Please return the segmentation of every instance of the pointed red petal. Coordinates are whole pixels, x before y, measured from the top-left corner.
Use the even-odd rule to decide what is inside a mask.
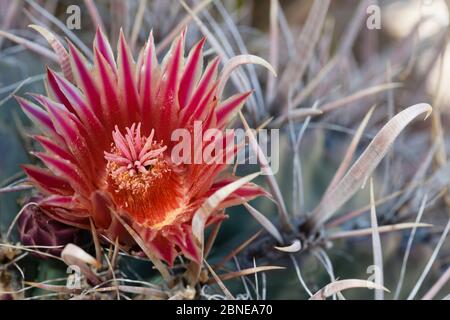
[[[142,114],[144,119],[149,119],[152,114],[152,109],[156,96],[156,92],[158,88],[157,83],[160,79],[160,75],[159,66],[156,58],[153,34],[151,33],[146,47],[144,52],[143,61],[143,65],[139,75],[140,81],[140,94],[142,106]],[[147,130],[151,129],[145,126]]]
[[[247,183],[235,191],[220,204],[220,208],[225,208],[241,204],[245,202],[251,201],[257,197],[262,196],[270,197],[270,194],[261,187],[253,183]],[[223,187],[237,180],[237,178],[234,177],[230,178],[226,178],[214,183],[210,190],[211,194]]]
[[[135,78],[134,63],[131,55],[130,50],[126,42],[122,31],[121,30],[118,46],[118,76],[119,90],[121,97],[121,101],[126,107],[128,111],[128,115],[131,122],[134,122],[140,118],[138,116],[141,110],[136,87]]]
[[[181,251],[184,256],[189,259],[199,263],[201,262],[201,254],[200,249],[196,243],[192,231],[192,227],[189,225],[183,225],[178,232],[178,234],[174,234],[171,239]]]
[[[206,38],[204,38],[198,42],[191,51],[188,57],[187,62],[185,66],[183,75],[181,80],[178,95],[179,103],[181,109],[185,107],[188,101],[191,97],[193,91],[196,85],[201,71],[202,65],[202,51]]]
[[[74,204],[75,204],[73,196],[66,196],[52,195],[48,197],[41,200],[39,204],[43,206],[52,207],[58,207],[67,209],[72,210],[74,209]]]
[[[85,139],[86,134],[81,132],[82,124],[72,114],[67,111],[63,105],[54,102],[43,96],[36,95],[35,98],[46,107],[49,112],[56,130],[64,139],[70,151],[79,164],[84,173],[89,177],[94,177],[94,167],[93,169],[94,162],[91,155],[91,151]]]
[[[60,222],[67,225],[82,229],[89,229],[89,224],[88,213],[85,211],[74,210],[70,210],[60,207],[48,206],[41,202],[40,205],[41,208],[50,218]]]
[[[95,64],[101,92],[101,98],[105,117],[106,125],[111,131],[115,124],[120,126],[126,123],[128,116],[126,105],[120,103],[118,93],[117,77],[116,76],[111,69],[108,63],[103,56],[99,53],[97,49],[94,49],[95,59]]]
[[[49,135],[54,139],[59,142],[63,141],[62,139],[56,131],[51,119],[47,112],[37,105],[31,102],[20,97],[15,97],[24,112],[30,119],[34,123],[45,133]]]
[[[162,236],[158,234],[150,241],[146,241],[146,245],[156,254],[159,259],[163,260],[169,264],[169,266],[173,266],[173,262],[176,256],[176,252],[174,247],[172,243]]]
[[[239,110],[253,91],[243,93],[237,94],[232,96],[220,104],[217,111],[217,115],[218,127],[222,128],[226,126],[231,117]]]
[[[183,111],[183,115],[180,123],[186,123],[188,119],[195,111],[195,110],[210,88],[215,84],[215,80],[217,73],[219,62],[219,58],[216,58],[210,62],[207,67],[194,93],[192,97],[189,101],[187,107]]]
[[[186,122],[181,124],[184,128],[187,122],[189,124],[194,122],[195,121],[200,121],[204,122],[212,110],[211,109],[215,106],[211,105],[211,104],[215,98],[217,98],[216,94],[217,92],[218,82],[216,81],[215,83],[205,95],[199,104],[195,107],[195,111],[191,114]],[[187,113],[186,116],[188,116]]]
[[[71,58],[73,66],[73,70],[77,81],[78,86],[82,89],[92,109],[99,120],[102,121],[103,119],[103,114],[101,106],[101,102],[99,92],[92,76],[86,60],[70,41],[68,41]]]
[[[181,76],[183,53],[184,38],[183,33],[174,44],[164,59],[165,65],[157,97],[158,104],[160,109],[156,118],[158,122],[157,132],[163,140],[168,141],[171,133],[171,129],[174,128],[175,116],[178,114],[179,108],[177,96],[177,92]]]
[[[102,32],[100,27],[97,27],[96,33],[94,41],[94,51],[98,51],[102,56],[108,63],[111,69],[114,73],[117,73],[117,69],[112,49],[109,42],[106,37]]]
[[[28,176],[33,182],[37,184],[37,187],[44,191],[44,193],[55,194],[60,194],[64,195],[73,194],[73,190],[67,180],[56,176],[49,171],[49,170],[30,165],[21,165],[22,168]]]
[[[54,157],[50,155],[38,152],[33,154],[42,160],[47,167],[58,176],[62,178],[69,183],[74,190],[81,194],[89,194],[90,189],[89,184],[83,179],[76,166],[69,161],[61,158]]]
[[[50,96],[55,97],[56,101],[64,105],[69,111],[74,113],[75,111],[71,103],[70,102],[61,90],[58,85],[55,78],[55,74],[51,69],[47,67],[47,82],[48,86],[47,87],[50,92]]]
[[[97,136],[96,141],[101,142],[105,140],[105,132],[103,126],[88,104],[86,103],[82,94],[74,85],[65,79],[56,74],[49,70],[49,73],[54,80],[56,85],[61,93],[66,99],[71,101],[74,111],[85,127],[90,135]],[[105,146],[101,146],[102,149]]]
[[[72,155],[65,147],[65,145],[56,143],[52,140],[44,136],[34,136],[34,139],[40,143],[44,148],[47,152],[52,153],[64,159],[74,162],[75,160]]]
[[[106,229],[111,225],[111,220],[112,220],[110,211],[113,206],[112,201],[108,194],[105,192],[96,190],[94,193],[92,193],[90,198],[92,203],[92,213],[94,222],[97,228]]]

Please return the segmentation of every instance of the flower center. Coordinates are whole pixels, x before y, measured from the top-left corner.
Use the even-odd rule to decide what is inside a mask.
[[[125,136],[119,132],[117,125],[113,134],[113,142],[111,146],[111,152],[105,152],[105,158],[108,162],[107,168],[110,173],[117,182],[123,187],[133,180],[133,177],[139,176],[139,173],[141,178],[150,178],[161,173],[157,170],[160,163],[161,165],[163,153],[167,147],[153,140],[154,134],[153,129],[148,137],[141,137],[141,124],[136,125],[134,123],[130,128],[126,128],[126,132]]]
[[[141,123],[127,128],[124,136],[117,127],[113,132],[113,141],[110,152],[105,152],[104,156],[107,161],[106,169],[108,189],[112,194],[117,205],[123,208],[133,216],[139,224],[152,227],[161,227],[175,217],[179,202],[180,196],[177,191],[180,184],[180,179],[176,169],[171,166],[168,159],[164,155],[164,151],[168,148],[161,142],[154,141],[154,129],[147,138],[141,135]]]

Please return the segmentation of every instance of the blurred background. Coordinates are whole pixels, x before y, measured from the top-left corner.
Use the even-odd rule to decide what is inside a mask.
[[[427,199],[421,222],[433,224],[432,228],[417,228],[402,285],[397,297],[406,298],[417,283],[427,263],[434,259],[416,297],[422,297],[450,268],[450,244],[444,231],[450,216],[450,167],[447,157],[450,145],[448,139],[450,95],[450,51],[448,47],[449,3],[443,0],[346,0],[334,1],[292,0],[229,0],[225,1],[129,0],[96,1],[44,0],[0,0],[0,189],[23,177],[19,164],[37,162],[28,152],[34,147],[29,135],[35,131],[12,95],[24,96],[28,92],[44,92],[43,80],[46,64],[60,70],[46,39],[27,26],[33,24],[45,26],[61,38],[68,37],[89,59],[95,31],[98,26],[105,30],[114,48],[121,26],[136,58],[150,31],[154,32],[159,59],[167,52],[170,40],[188,24],[186,48],[190,48],[203,35],[207,36],[207,60],[219,53],[223,63],[233,55],[250,53],[266,59],[277,69],[278,77],[271,77],[262,67],[246,66],[238,71],[245,81],[232,81],[227,88],[228,94],[253,88],[255,93],[243,109],[252,127],[256,127],[271,119],[267,126],[280,129],[280,169],[276,177],[289,213],[299,223],[319,202],[340,165],[359,126],[371,107],[375,108],[355,151],[353,160],[363,151],[382,126],[397,113],[411,105],[424,102],[433,105],[433,115],[426,121],[417,121],[405,129],[373,174],[379,225],[414,222],[425,194]],[[288,259],[274,261],[287,269],[265,273],[267,299],[300,299],[309,297],[298,279],[297,265],[308,288],[314,292],[330,282],[330,273],[337,279],[368,279],[372,272],[367,268],[373,264],[371,236],[330,240],[321,249],[296,256],[296,266]],[[262,228],[245,209],[238,207],[227,211],[230,217],[223,225],[212,251],[211,262],[217,262]],[[411,230],[382,234],[385,286],[391,290],[385,297],[394,299]],[[326,231],[370,228],[368,187],[358,192],[330,221]],[[18,263],[29,281],[42,281],[66,276],[66,267],[61,263],[28,255]],[[4,236],[29,191],[0,193],[0,233]],[[234,262],[242,266],[274,264],[263,243],[256,241],[241,252]],[[148,263],[123,257],[123,272],[130,278],[149,279]],[[267,199],[254,201],[254,206],[275,224],[279,225],[275,204]],[[6,274],[0,260],[0,282],[5,289],[23,276],[16,270]],[[344,293],[347,299],[373,298],[373,290],[355,289]],[[310,110],[314,107],[323,111],[321,115],[301,114],[286,118],[287,110]],[[229,281],[230,291],[245,293],[243,281]],[[448,297],[450,288],[447,275],[443,287],[434,298]],[[242,175],[253,170],[242,165],[237,172]],[[46,293],[26,291],[25,296],[39,296]],[[19,241],[14,231],[12,243]],[[258,183],[266,185],[261,177]],[[437,246],[441,249],[433,255]]]

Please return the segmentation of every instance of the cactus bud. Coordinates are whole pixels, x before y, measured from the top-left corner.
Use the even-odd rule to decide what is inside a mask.
[[[28,246],[61,246],[58,248],[36,248],[36,250],[58,256],[60,255],[63,248],[66,244],[71,243],[79,244],[86,243],[87,235],[87,231],[70,226],[64,224],[49,217],[40,207],[35,205],[36,206],[28,206],[21,215],[18,220],[19,235],[21,243]],[[30,198],[28,202],[39,202],[42,198],[42,196],[38,195]],[[38,255],[44,259],[45,255]]]

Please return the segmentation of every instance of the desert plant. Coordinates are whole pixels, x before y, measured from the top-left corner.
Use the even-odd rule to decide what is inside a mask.
[[[80,30],[67,27],[66,1],[15,0],[2,5],[0,55],[2,105],[0,134],[14,137],[4,147],[12,154],[2,171],[0,227],[0,298],[142,299],[251,299],[284,298],[337,299],[369,297],[371,290],[342,293],[351,288],[374,288],[374,299],[447,297],[449,269],[445,256],[449,229],[448,200],[449,169],[446,157],[445,109],[441,89],[430,90],[425,81],[434,76],[430,69],[444,70],[448,35],[444,27],[422,39],[419,32],[426,19],[421,19],[400,39],[393,39],[387,30],[370,30],[366,25],[371,0],[348,2],[316,1],[83,1]],[[199,130],[244,130],[249,135],[231,148],[224,148],[226,135],[218,142],[193,145],[193,153],[215,149],[210,158],[235,157],[241,152],[255,155],[258,165],[175,163],[170,156],[175,146],[170,137],[177,128],[194,135],[196,121],[207,125]],[[277,130],[280,171],[272,168],[272,160],[261,147],[257,134],[265,129]],[[82,229],[88,233],[89,242],[77,243],[75,233]],[[382,1],[374,6],[387,10],[389,4]],[[417,252],[428,253],[429,259],[419,259]],[[407,261],[425,263],[423,270]],[[20,78],[7,77],[20,69]],[[23,151],[40,150],[30,157]],[[66,267],[78,272],[67,276]],[[13,19],[23,12],[27,19]],[[33,195],[26,202],[17,197]],[[25,99],[24,90],[35,93]],[[25,119],[15,100],[31,121]],[[17,164],[26,163],[21,172]],[[388,262],[396,268],[384,268]],[[192,49],[185,56],[184,47]],[[117,49],[108,44],[118,42]]]

